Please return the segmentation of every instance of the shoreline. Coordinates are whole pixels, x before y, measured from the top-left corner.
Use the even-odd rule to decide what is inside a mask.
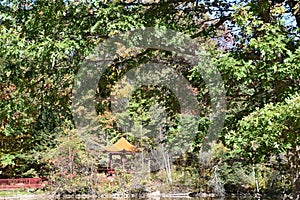
[[[154,192],[141,194],[120,193],[107,194],[95,195],[80,194],[72,195],[53,195],[45,193],[46,194],[17,194],[13,196],[0,196],[0,200],[16,200],[21,199],[25,200],[48,199],[62,199],[60,198],[67,199],[106,199],[104,198],[113,199],[118,199],[123,198],[121,199],[140,198],[158,199],[163,198],[170,198],[174,199],[181,198],[189,199],[196,198],[222,198],[226,197],[233,198],[231,197],[245,198],[252,197],[256,198],[269,196],[270,197],[274,195],[262,194],[252,194],[248,193],[240,194],[228,194],[222,197],[217,195],[213,193],[162,193],[159,191]],[[283,197],[287,198],[291,195],[287,194],[284,194]],[[274,196],[280,197],[283,195],[275,195]]]

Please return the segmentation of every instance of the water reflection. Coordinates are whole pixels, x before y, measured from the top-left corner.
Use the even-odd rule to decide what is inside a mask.
[[[278,200],[282,198],[278,197],[276,198],[272,197],[265,197],[261,198],[249,197],[232,197],[214,198],[211,197],[207,198],[197,198],[193,197],[181,198],[166,198],[158,197],[156,198],[150,198],[136,199],[132,198],[129,200],[188,200],[186,199],[195,200],[272,200]],[[87,198],[68,198],[64,199],[61,200],[124,200],[127,198]]]

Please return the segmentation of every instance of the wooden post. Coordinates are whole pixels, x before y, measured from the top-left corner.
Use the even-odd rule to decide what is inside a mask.
[[[121,155],[122,164],[123,170],[124,173],[125,171],[125,163],[126,157],[124,151]]]
[[[109,153],[109,165],[110,171],[112,168],[112,155],[113,154]]]

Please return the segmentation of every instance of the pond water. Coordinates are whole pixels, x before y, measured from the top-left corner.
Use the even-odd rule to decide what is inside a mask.
[[[179,197],[168,198],[162,197],[158,197],[138,198],[140,199],[134,198],[126,198],[122,197],[116,198],[86,198],[88,197],[82,198],[74,198],[69,196],[68,198],[60,198],[58,199],[65,200],[124,200],[128,199],[137,200],[141,199],[142,200],[188,200],[186,199],[195,200],[244,200],[279,200],[283,198],[278,196],[279,197],[269,196],[271,197],[266,196],[259,198],[248,196],[233,197],[215,198],[210,197],[206,198],[201,198],[189,197],[185,198]],[[19,195],[21,194],[14,196],[13,195],[7,196],[0,196],[0,200],[13,200],[18,199],[31,200],[44,199],[44,200],[53,199],[49,196],[45,195],[40,196],[38,195]]]
[[[156,197],[158,198],[145,198],[140,200],[188,200],[186,199],[195,200],[230,200],[265,200],[277,200],[281,199],[280,197],[276,198],[272,197],[254,198],[256,197],[233,197],[215,198],[162,198]],[[65,200],[100,200],[108,200],[125,199],[123,198],[92,198],[88,199],[84,198],[68,198],[64,199],[61,200]]]

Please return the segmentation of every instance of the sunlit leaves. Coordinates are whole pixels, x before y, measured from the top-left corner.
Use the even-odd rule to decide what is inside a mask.
[[[227,140],[228,144],[233,143],[235,144],[233,151],[239,154],[248,154],[250,159],[255,159],[255,161],[269,161],[262,158],[268,159],[273,154],[279,155],[279,153],[285,153],[294,147],[300,144],[300,140],[298,132],[298,128],[300,125],[300,117],[299,113],[300,105],[299,96],[296,96],[291,99],[288,99],[286,102],[275,105],[271,104],[266,105],[263,109],[259,109],[246,117],[239,122],[238,131],[233,131],[227,135]]]

